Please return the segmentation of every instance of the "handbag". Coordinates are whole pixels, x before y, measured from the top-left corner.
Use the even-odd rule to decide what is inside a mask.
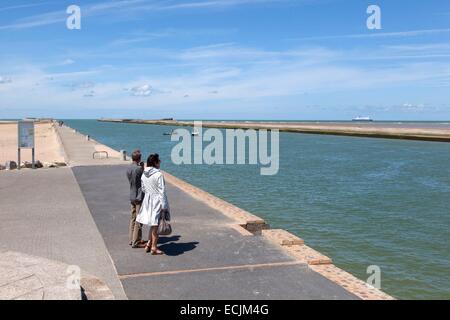
[[[160,235],[167,236],[171,234],[172,233],[172,229],[171,225],[168,220],[166,216],[166,215],[168,211],[163,211],[161,214],[161,215],[158,227],[158,234]]]

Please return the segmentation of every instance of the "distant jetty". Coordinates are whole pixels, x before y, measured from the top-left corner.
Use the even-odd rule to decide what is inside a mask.
[[[417,126],[409,126],[369,123],[344,123],[310,122],[273,122],[253,121],[249,122],[219,121],[203,121],[203,127],[210,128],[239,129],[253,129],[257,130],[266,129],[277,129],[281,132],[292,132],[308,134],[319,134],[348,136],[378,138],[415,140],[443,142],[450,142],[450,129],[444,128],[428,128],[417,124]],[[194,121],[182,121],[161,119],[161,120],[118,119],[117,119],[100,119],[97,121],[106,122],[142,124],[176,126],[194,126]]]

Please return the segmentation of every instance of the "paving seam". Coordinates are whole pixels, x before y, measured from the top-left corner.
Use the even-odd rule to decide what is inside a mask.
[[[156,276],[175,275],[179,274],[192,273],[202,272],[219,271],[233,270],[254,269],[270,268],[275,267],[292,266],[296,265],[307,266],[304,262],[296,261],[288,261],[290,262],[270,263],[259,264],[247,265],[239,265],[218,267],[204,268],[196,269],[174,270],[175,271],[158,272],[140,273],[119,275],[119,280],[126,280],[131,278],[135,278]]]

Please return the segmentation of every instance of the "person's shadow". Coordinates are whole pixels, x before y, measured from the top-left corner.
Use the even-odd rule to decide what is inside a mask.
[[[158,242],[158,244],[165,244],[170,242],[174,242],[178,241],[181,237],[180,235],[177,235],[173,236],[160,236]]]
[[[182,237],[178,235],[174,236],[166,237],[160,237],[158,243],[160,244],[159,248],[168,256],[177,256],[185,253],[186,252],[190,251],[195,249],[199,243],[200,242],[194,242],[180,243],[176,242]]]

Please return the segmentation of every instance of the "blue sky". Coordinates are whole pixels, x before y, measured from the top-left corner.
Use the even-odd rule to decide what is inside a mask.
[[[113,117],[148,118],[173,117],[181,119],[349,119],[358,115],[367,115],[379,120],[450,120],[450,2],[445,0],[371,0],[201,0],[171,1],[132,0],[46,1],[1,0],[0,8],[0,118],[35,117],[82,118]],[[66,9],[71,3],[81,7],[82,30],[67,30],[66,25]],[[382,15],[382,30],[368,30],[366,8],[372,4],[380,5]]]

